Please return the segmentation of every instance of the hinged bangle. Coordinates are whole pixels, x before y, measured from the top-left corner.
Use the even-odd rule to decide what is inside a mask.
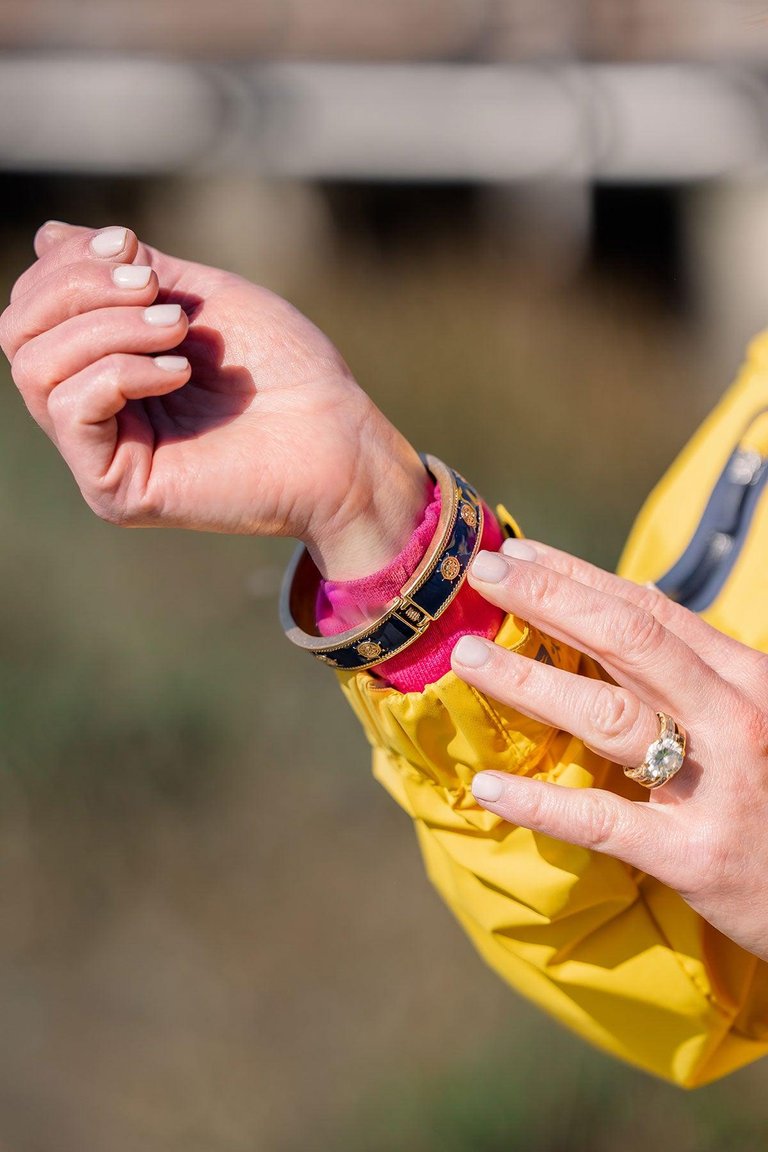
[[[384,661],[402,651],[426,631],[431,623],[442,615],[454,598],[464,580],[468,566],[479,546],[483,530],[483,507],[477,492],[464,478],[433,456],[423,455],[422,460],[439,487],[441,498],[439,522],[428,551],[397,597],[390,601],[378,619],[330,637],[317,636],[314,610],[321,575],[303,544],[295,552],[284,578],[280,598],[280,620],[288,638],[327,665],[344,670],[364,670]]]

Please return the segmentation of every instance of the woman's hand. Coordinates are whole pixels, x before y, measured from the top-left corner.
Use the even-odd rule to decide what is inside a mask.
[[[228,273],[173,258],[141,243],[129,229],[113,227],[99,231],[52,222],[40,229],[34,243],[38,260],[19,278],[0,323],[0,340],[28,409],[65,458],[88,504],[104,519],[126,525],[165,525],[233,533],[295,536],[305,541],[324,575],[344,579],[366,574],[387,563],[406,543],[426,501],[426,474],[415,451],[362,392],[331,342],[292,306],[265,289]]]
[[[473,586],[492,602],[598,661],[616,684],[573,674],[520,656],[472,636],[461,639],[453,651],[453,671],[483,693],[583,739],[590,748],[619,765],[639,766],[659,732],[657,710],[670,714],[688,733],[687,755],[681,770],[665,785],[650,792],[628,782],[617,765],[617,784],[624,796],[597,789],[574,789],[497,772],[479,773],[472,787],[479,804],[509,821],[618,858],[676,890],[704,918],[743,947],[768,961],[768,657],[726,637],[652,588],[641,587],[542,544],[508,540],[501,554],[480,553],[469,575]]]

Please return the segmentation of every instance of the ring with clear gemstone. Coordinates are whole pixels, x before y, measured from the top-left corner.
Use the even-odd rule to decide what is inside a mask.
[[[624,767],[624,772],[630,778],[650,789],[661,787],[674,777],[683,765],[686,749],[686,737],[684,731],[671,717],[664,713],[657,712],[660,728],[659,737],[649,746],[643,763],[637,768]]]

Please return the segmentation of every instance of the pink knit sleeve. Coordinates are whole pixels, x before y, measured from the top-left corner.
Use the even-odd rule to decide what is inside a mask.
[[[322,636],[332,636],[378,616],[386,604],[394,598],[417,567],[436,531],[441,505],[439,487],[435,486],[434,493],[421,521],[403,551],[385,568],[367,577],[348,581],[324,581],[320,584],[316,605],[317,628]],[[484,599],[465,581],[453,601],[440,618],[431,624],[426,633],[402,652],[377,666],[372,671],[401,692],[419,691],[449,671],[451,650],[461,635],[472,634],[493,639],[505,614]],[[502,541],[502,532],[492,512],[484,505],[484,528],[481,543],[483,550],[497,551]]]

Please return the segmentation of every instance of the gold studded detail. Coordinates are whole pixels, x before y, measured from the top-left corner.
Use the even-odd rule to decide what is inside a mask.
[[[461,564],[457,557],[453,556],[448,556],[443,561],[440,567],[440,573],[445,580],[452,581],[456,579],[460,573],[461,569]]]
[[[422,456],[427,472],[435,482],[440,491],[440,514],[435,533],[416,571],[403,583],[398,594],[382,608],[378,618],[330,638],[318,636],[313,630],[303,631],[302,620],[294,617],[293,600],[303,597],[306,612],[306,598],[317,585],[319,574],[305,547],[295,553],[281,588],[280,618],[289,639],[318,658],[325,665],[338,670],[370,668],[399,652],[425,633],[453,600],[479,543],[484,517],[484,508],[474,489],[458,474],[433,456]]]
[[[372,641],[364,641],[356,646],[356,651],[364,660],[373,660],[378,658],[383,652],[382,646],[376,642]]]

